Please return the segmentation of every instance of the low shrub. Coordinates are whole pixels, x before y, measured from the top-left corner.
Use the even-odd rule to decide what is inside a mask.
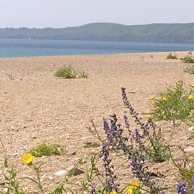
[[[171,53],[169,53],[166,58],[167,59],[178,59],[177,55],[174,54],[174,55]]]
[[[77,78],[88,78],[88,74],[83,71],[79,71],[75,69],[70,65],[69,66],[65,66],[57,70],[54,75],[57,77],[68,79]]]
[[[184,122],[185,121],[192,121],[193,116],[194,116],[193,112],[194,108],[194,89],[191,85],[190,88],[191,89],[187,89],[185,85],[182,81],[178,81],[175,87],[169,86],[166,91],[159,94],[158,97],[150,97],[151,103],[153,107],[151,114],[154,119],[159,120],[167,120],[171,121],[180,120]]]
[[[194,63],[194,59],[191,51],[187,53],[189,54],[185,56],[186,57],[181,58],[181,61],[185,63]]]
[[[36,148],[31,148],[30,151],[31,154],[36,157],[48,156],[53,155],[60,155],[65,153],[64,148],[62,148],[54,144],[48,145],[47,145],[44,143],[40,145]]]
[[[194,65],[191,66],[184,69],[184,72],[191,74],[194,74]]]

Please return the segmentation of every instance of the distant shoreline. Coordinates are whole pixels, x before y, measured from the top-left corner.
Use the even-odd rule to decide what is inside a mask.
[[[194,44],[194,36],[193,31],[194,27],[194,23],[176,23],[170,24],[165,23],[141,25],[125,25],[113,23],[91,23],[84,25],[75,27],[59,28],[24,28],[26,27],[20,28],[0,28],[0,38],[22,38],[29,39],[29,37],[32,39],[67,40],[75,40],[98,41],[108,41],[139,42],[174,43],[187,43]]]
[[[122,56],[131,55],[140,55],[138,56],[145,55],[151,55],[149,56],[156,54],[164,54],[168,55],[169,53],[176,54],[181,54],[179,53],[183,54],[184,52],[185,56],[189,51],[190,53],[190,50],[186,51],[174,51],[170,52],[166,51],[161,52],[157,51],[159,52],[149,52],[133,53],[115,53],[99,54],[84,54],[68,55],[53,55],[37,56],[23,56],[7,57],[0,57],[0,61],[2,59],[26,59],[24,58],[28,59],[35,58],[33,59],[38,58],[36,59],[45,58],[66,58],[66,57],[68,58],[71,57],[69,58],[76,57],[74,58],[85,57],[83,58],[88,57],[96,57],[100,56],[98,57],[115,56],[119,56],[124,55]]]

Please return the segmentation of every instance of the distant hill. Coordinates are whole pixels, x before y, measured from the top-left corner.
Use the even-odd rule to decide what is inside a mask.
[[[40,29],[32,28],[0,28],[0,38],[22,38],[43,39],[47,39],[70,40],[86,40],[109,41],[118,41],[141,42],[152,42],[175,43],[194,43],[194,23],[180,24],[159,24],[137,25],[125,25],[110,23],[92,23],[81,26],[77,27],[57,28],[59,29],[51,28],[44,28]]]

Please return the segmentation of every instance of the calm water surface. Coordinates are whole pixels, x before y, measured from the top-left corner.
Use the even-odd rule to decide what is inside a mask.
[[[0,58],[5,57],[10,57],[41,56],[45,56],[68,55],[80,55],[103,54],[125,53],[160,52],[167,51],[165,52],[182,51],[190,51],[194,50],[194,44],[183,44],[161,43],[149,43],[127,42],[122,42],[100,41],[85,41],[63,40],[45,40],[23,39],[0,39]]]

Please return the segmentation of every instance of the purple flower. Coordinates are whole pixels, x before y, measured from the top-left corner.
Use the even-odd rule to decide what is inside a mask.
[[[95,194],[95,186],[92,186],[91,191],[90,189],[90,194]]]
[[[187,185],[187,182],[185,181],[182,183],[178,183],[176,187],[176,189],[178,193],[179,194],[186,194],[188,189],[186,185]]]

